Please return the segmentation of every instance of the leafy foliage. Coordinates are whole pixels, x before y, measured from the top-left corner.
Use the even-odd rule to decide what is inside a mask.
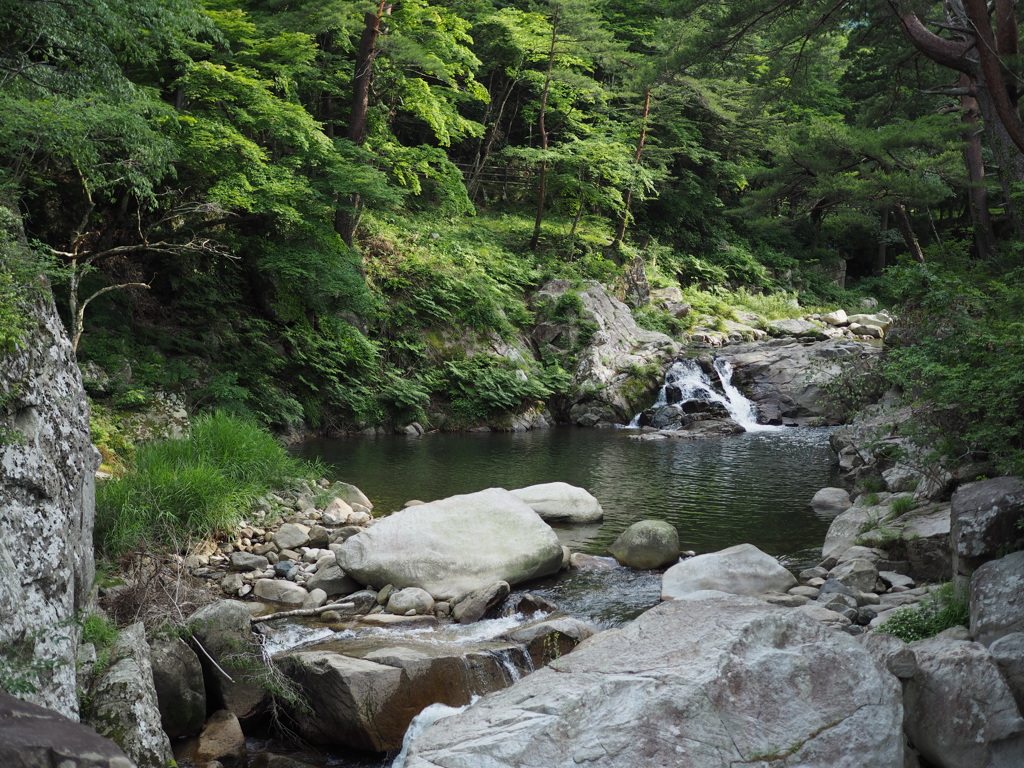
[[[932,594],[929,599],[915,606],[897,609],[873,631],[894,635],[907,643],[932,637],[947,629],[957,626],[969,626],[969,616],[967,600],[965,595],[955,593],[952,584],[948,583]]]

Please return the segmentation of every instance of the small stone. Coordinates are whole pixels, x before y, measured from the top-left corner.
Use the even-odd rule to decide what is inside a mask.
[[[238,551],[231,554],[230,561],[232,570],[241,571],[261,570],[267,566],[268,562],[267,558],[263,556],[244,551]]]
[[[321,589],[315,589],[310,591],[302,604],[302,608],[306,609],[311,608],[318,608],[326,603],[327,597],[327,593]]]
[[[274,571],[276,576],[283,578],[287,578],[298,566],[293,560],[282,560],[274,565]]]
[[[302,587],[289,581],[285,581],[278,579],[261,579],[256,582],[254,594],[261,599],[293,605],[301,606],[308,596],[307,591]]]
[[[280,550],[292,550],[298,547],[308,544],[309,538],[310,528],[303,525],[291,523],[286,523],[272,536],[274,543],[278,546]]]

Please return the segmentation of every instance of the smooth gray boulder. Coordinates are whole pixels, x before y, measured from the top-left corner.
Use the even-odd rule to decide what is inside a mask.
[[[136,623],[120,631],[111,651],[112,664],[93,687],[90,706],[82,719],[100,735],[113,739],[140,768],[165,768],[173,758],[170,742],[161,725],[161,717],[154,684],[149,649],[142,623]]]
[[[265,556],[243,551],[236,551],[231,553],[230,560],[231,570],[240,571],[262,571],[268,567],[270,561]]]
[[[433,610],[434,600],[425,590],[415,587],[410,587],[398,590],[394,590],[389,594],[385,609],[387,613],[397,615],[420,615],[431,614]]]
[[[838,558],[859,539],[863,531],[873,528],[876,524],[888,514],[888,508],[883,506],[869,506],[853,505],[832,520],[824,542],[822,546],[822,554],[823,558],[833,557]]]
[[[256,580],[254,587],[254,594],[258,598],[291,606],[301,606],[307,598],[309,593],[305,588],[296,583],[283,579],[260,578]]]
[[[1019,477],[1008,476],[968,483],[962,486],[953,494],[950,536],[954,553],[962,563],[957,570],[961,573],[967,573],[1024,537],[1024,532],[1018,526],[1018,522],[1024,518],[1024,481]]]
[[[85,725],[73,721],[51,710],[26,702],[0,691],[0,764],[6,768],[125,768],[135,768],[134,764],[112,740],[102,737]]]
[[[852,502],[848,491],[842,488],[830,487],[820,489],[815,493],[810,502],[810,504],[815,511],[828,514],[833,513],[837,514],[843,512],[852,506]]]
[[[829,577],[855,590],[862,592],[870,592],[874,591],[878,576],[878,570],[871,561],[861,558],[854,558],[840,563],[829,572]]]
[[[643,520],[630,525],[609,548],[609,552],[620,565],[640,569],[655,569],[674,563],[679,559],[680,549],[678,533],[674,526],[662,520]]]
[[[886,672],[849,636],[832,631],[790,609],[771,607],[757,600],[715,593],[703,593],[657,606],[621,629],[603,632],[508,689],[484,697],[463,712],[434,723],[412,741],[405,768],[469,767],[620,768],[639,766],[710,768],[744,764],[833,768],[837,766],[901,766],[903,761],[901,692],[897,680]]]
[[[240,723],[234,714],[226,710],[218,710],[211,715],[201,733],[178,747],[179,759],[187,760],[186,765],[192,765],[209,767],[225,764],[232,766],[240,766],[245,765],[246,744]]]
[[[1019,551],[1002,558],[985,563],[974,572],[970,587],[970,600],[971,634],[978,642],[987,645],[1008,634],[1016,632],[1024,632],[1024,551]]]
[[[425,589],[437,600],[450,600],[499,581],[505,581],[512,585],[555,573],[559,570],[562,560],[562,549],[555,533],[527,504],[503,489],[493,488],[475,493],[456,496],[398,511],[334,548],[339,564],[345,572],[363,584],[379,589],[388,583],[400,588],[415,586]]]
[[[742,544],[723,550],[686,559],[665,572],[662,579],[662,600],[674,600],[691,593],[706,590],[715,590],[731,594],[755,597],[770,593],[785,593],[798,583],[795,577],[774,558],[750,544]]]
[[[321,589],[330,597],[351,594],[361,589],[361,585],[347,574],[334,562],[318,568],[316,572],[306,583],[306,588],[310,591]]]
[[[562,482],[553,482],[535,485],[509,491],[515,496],[523,501],[547,522],[566,523],[584,523],[600,521],[605,516],[600,504],[594,496],[584,489]]]
[[[938,768],[1019,768],[1024,751],[1024,721],[1019,714],[1015,700],[987,649],[979,643],[940,637],[910,643],[918,670],[904,683],[904,699],[906,710],[905,728],[908,737],[923,757]]]
[[[294,550],[302,546],[306,546],[309,542],[310,527],[304,525],[292,523],[285,523],[271,536],[272,540],[277,546],[279,550]]]
[[[201,730],[206,717],[206,695],[202,667],[195,651],[179,638],[169,640],[157,639],[151,643],[151,659],[154,683],[163,729],[171,739],[196,733]]]
[[[469,624],[484,618],[490,610],[501,604],[510,593],[510,585],[506,582],[500,581],[470,593],[458,601],[454,606],[452,612],[452,617],[461,624]]]

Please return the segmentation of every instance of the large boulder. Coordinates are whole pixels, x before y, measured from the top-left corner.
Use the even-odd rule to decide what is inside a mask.
[[[263,653],[256,636],[252,633],[251,615],[245,603],[231,600],[221,600],[198,609],[186,621],[199,648],[198,655],[203,666],[208,692],[212,699],[211,705],[229,710],[242,719],[253,717],[261,712],[268,696],[265,686],[266,677],[259,674],[263,667]]]
[[[848,491],[842,488],[830,487],[823,488],[816,492],[812,498],[810,504],[815,511],[826,514],[838,514],[844,512],[852,506],[852,502]]]
[[[884,670],[851,638],[792,611],[747,598],[704,592],[655,607],[624,628],[600,633],[581,644],[576,650],[506,690],[486,696],[463,712],[429,726],[412,742],[405,768],[456,766],[575,768],[623,768],[627,766],[672,766],[676,768],[717,768],[739,764],[831,768],[838,766],[900,766],[903,760],[901,695],[898,681]]]
[[[25,702],[0,690],[0,764],[7,768],[126,768],[135,768],[134,764],[112,740],[100,736],[92,729],[45,708]]]
[[[533,342],[549,353],[565,357],[581,345],[573,375],[579,394],[569,408],[569,420],[583,426],[606,426],[627,423],[632,415],[644,406],[658,386],[654,381],[639,383],[633,371],[653,363],[663,366],[676,355],[680,345],[665,334],[639,328],[628,306],[610,294],[597,281],[586,281],[578,291],[568,280],[551,280],[533,296],[541,321],[533,332]],[[549,310],[557,305],[563,295],[576,291],[580,301],[579,318],[596,328],[583,345],[578,326],[556,319]]]
[[[94,477],[100,459],[90,440],[88,403],[73,351],[49,294],[27,308],[31,323],[20,349],[4,350],[0,370],[0,452],[0,646],[5,654],[20,657],[33,672],[33,692],[23,694],[27,700],[72,718],[79,716],[74,660],[80,632],[75,615],[86,609],[94,579],[93,531],[94,521]]]
[[[950,538],[951,514],[949,505],[942,505],[934,509],[928,509],[908,514],[905,519],[900,519],[902,529],[900,540],[910,567],[910,572],[917,579],[925,581],[940,582],[948,581],[953,576],[953,559],[950,546]]]
[[[173,758],[170,742],[161,725],[161,717],[154,684],[149,649],[142,623],[136,623],[121,631],[111,650],[112,664],[102,675],[91,691],[91,703],[84,715],[85,721],[99,734],[115,741],[136,764],[139,768],[164,768]]]
[[[304,705],[293,712],[301,734],[313,744],[343,746],[378,752],[400,748],[406,730],[415,715],[430,704],[466,705],[473,696],[504,688],[529,667],[529,658],[521,648],[500,643],[446,645],[441,643],[408,639],[401,643],[382,646],[379,638],[280,654],[274,660],[288,678],[297,685]]]
[[[737,595],[758,596],[770,593],[784,593],[798,584],[796,578],[774,558],[750,544],[742,544],[722,550],[686,559],[666,571],[662,580],[662,600],[673,600],[701,590],[715,590]]]
[[[1012,694],[988,651],[981,644],[939,636],[911,644],[917,667],[916,672],[905,682],[906,734],[923,757],[938,768],[1018,768],[1024,755],[1024,724]]]
[[[620,565],[641,569],[655,569],[674,563],[678,560],[680,552],[678,532],[672,524],[659,520],[643,520],[630,525],[609,548],[609,552]]]
[[[206,697],[202,666],[194,650],[179,638],[154,640],[151,645],[151,659],[155,689],[157,697],[163,730],[171,739],[196,733],[201,729],[206,717]]]
[[[1004,636],[1016,632],[1024,632],[1024,550],[984,564],[972,576],[970,590],[970,618],[972,636],[979,642],[987,645]]]
[[[547,522],[566,523],[584,523],[600,521],[604,515],[600,504],[594,496],[584,489],[560,481],[534,485],[510,491],[513,495],[522,500]]]
[[[838,558],[857,541],[861,534],[871,529],[888,514],[888,509],[883,506],[864,506],[857,504],[843,511],[832,520],[822,546],[822,558]]]
[[[424,589],[437,600],[451,600],[499,581],[505,581],[512,585],[556,573],[561,566],[562,550],[555,532],[524,502],[504,489],[493,488],[404,509],[380,520],[376,524],[335,547],[338,563],[344,571],[363,584],[379,589],[390,583],[398,588],[414,586]]]
[[[957,561],[957,572],[966,574],[1022,538],[1024,533],[1017,525],[1024,517],[1024,481],[1014,475],[968,483],[962,486],[953,494],[950,537]]]
[[[725,348],[718,355],[730,362],[735,370],[734,381],[763,412],[777,413],[780,417],[791,418],[823,417],[835,420],[843,416],[825,395],[825,387],[840,376],[849,365],[856,364],[869,368],[882,350],[877,346],[847,339],[836,339],[809,344],[789,343],[755,343],[736,345]],[[817,328],[813,335],[821,334],[821,329]]]

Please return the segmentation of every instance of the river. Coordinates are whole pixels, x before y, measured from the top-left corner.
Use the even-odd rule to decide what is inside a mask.
[[[797,567],[816,559],[830,520],[813,512],[808,502],[818,489],[837,483],[837,467],[826,429],[790,428],[711,439],[642,441],[631,439],[636,430],[596,430],[567,427],[522,433],[429,434],[416,439],[402,436],[311,440],[295,448],[304,457],[322,459],[335,477],[360,487],[375,504],[375,515],[397,510],[409,499],[428,501],[491,487],[516,488],[559,480],[587,489],[599,499],[606,514],[603,524],[559,532],[575,549],[601,555],[625,528],[640,519],[663,519],[678,528],[682,548],[704,553],[747,541]]]
[[[795,570],[817,563],[831,517],[815,514],[808,502],[818,489],[837,483],[837,468],[827,429],[783,428],[701,440],[637,440],[638,429],[599,430],[564,427],[523,433],[428,434],[424,436],[355,437],[312,440],[295,447],[296,454],[325,462],[329,476],[359,486],[374,503],[376,516],[400,509],[408,499],[428,501],[497,486],[511,489],[560,480],[587,489],[600,500],[606,516],[601,524],[556,529],[562,541],[577,550],[601,556],[624,529],[639,519],[665,519],[678,529],[682,548],[704,553],[749,541]],[[562,610],[605,628],[625,622],[660,601],[660,573],[616,568],[607,571],[566,573],[527,588],[559,605]],[[316,765],[356,768],[386,768],[392,757],[347,752],[301,756]],[[324,631],[293,627],[298,640],[326,639]],[[490,620],[472,626],[472,632],[487,634]],[[272,746],[251,741],[251,748]]]

